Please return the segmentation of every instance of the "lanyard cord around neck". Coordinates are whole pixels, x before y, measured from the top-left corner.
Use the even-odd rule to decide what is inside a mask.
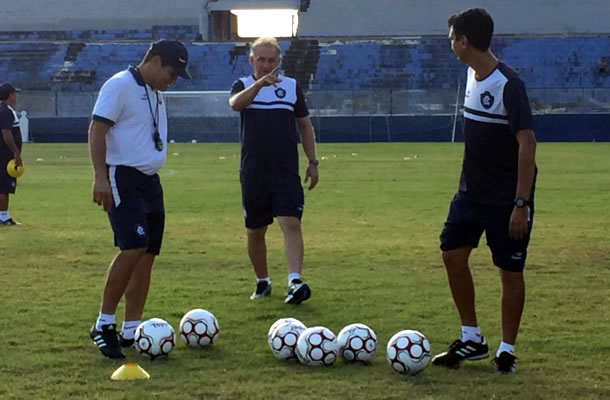
[[[147,83],[144,80],[140,71],[138,67],[135,68],[135,69],[143,83],[147,100],[149,107],[150,112],[153,119],[153,125],[155,129],[155,133],[156,132],[158,131],[159,113],[159,102],[158,91],[155,90],[156,100],[156,111],[154,114],[153,112],[151,103],[150,98],[147,87]]]
[[[147,87],[145,82],[144,87],[145,91],[147,100],[149,107],[150,112],[153,119],[153,125],[156,131],[158,130],[159,112],[159,100],[158,93],[155,89],[156,100],[155,105],[156,103],[156,109],[154,113],[152,107]]]

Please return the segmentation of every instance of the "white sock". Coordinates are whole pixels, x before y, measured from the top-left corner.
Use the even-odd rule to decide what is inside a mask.
[[[260,282],[265,281],[269,284],[271,284],[270,278],[268,277],[264,277],[266,278],[257,278],[257,285]]]
[[[9,219],[10,218],[8,209],[7,211],[0,211],[0,219],[1,221],[5,221]]]
[[[465,343],[466,342],[470,340],[476,343],[480,343],[482,342],[482,338],[479,327],[477,326],[466,326],[462,325],[461,330],[462,334],[460,340]]]
[[[96,322],[96,330],[101,331],[103,325],[114,324],[115,322],[115,315],[113,314],[105,314],[101,312],[100,311],[98,318]]]
[[[505,352],[507,352],[511,354],[514,354],[514,345],[509,344],[503,341],[501,342],[496,354],[496,357],[499,357],[500,353]]]
[[[137,327],[140,323],[142,321],[138,320],[132,320],[128,321],[124,321],[122,327],[121,334],[124,339],[133,339],[135,335],[135,331]]]
[[[300,280],[301,279],[301,275],[300,273],[296,273],[292,272],[294,273],[289,273],[288,278],[288,284],[290,285],[292,281],[298,279]]]

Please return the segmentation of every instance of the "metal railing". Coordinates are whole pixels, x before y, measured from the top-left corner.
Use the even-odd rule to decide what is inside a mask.
[[[461,111],[463,98],[463,89],[449,88],[451,89],[423,89],[419,90],[395,89],[365,89],[342,91],[310,91],[306,96],[311,115],[316,117],[373,115],[385,116],[420,115],[455,115]],[[567,89],[529,89],[528,93],[533,112],[537,114],[566,113],[584,114],[595,113],[610,113],[610,88],[571,88]],[[26,92],[19,92],[17,110],[27,110],[29,118],[43,118],[56,117],[61,118],[90,117],[98,93],[88,92]],[[237,115],[228,107],[227,100],[230,92],[219,91],[164,92],[170,117],[233,117]]]

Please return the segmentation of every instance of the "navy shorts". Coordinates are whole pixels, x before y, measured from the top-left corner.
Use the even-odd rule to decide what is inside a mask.
[[[8,175],[6,167],[9,161],[13,158],[13,154],[7,149],[2,148],[0,151],[0,194],[14,194],[16,189],[17,183],[17,179],[12,177]],[[2,140],[1,136],[0,140]]]
[[[270,225],[273,221],[273,217],[284,216],[295,217],[301,220],[304,206],[304,195],[299,175],[280,177],[271,176],[263,173],[245,172],[241,171],[240,176],[242,195],[242,203],[246,228],[255,229]]]
[[[149,254],[159,255],[163,238],[165,215],[162,188],[158,174],[147,175],[134,168],[122,166],[110,166],[109,171],[109,178],[113,195],[113,205],[108,215],[114,234],[114,241],[116,246],[123,250],[146,248]]]
[[[527,255],[527,249],[532,228],[534,213],[534,207],[533,200],[529,207],[529,215],[528,232],[522,239],[516,240],[511,239],[509,235],[509,224],[514,205],[510,204],[504,205],[486,205],[473,202],[458,193],[454,197],[451,202],[447,219],[440,237],[442,251],[452,250],[468,246],[476,248],[484,230],[485,231],[488,245],[491,251],[494,264],[505,271],[522,272],[524,268]]]

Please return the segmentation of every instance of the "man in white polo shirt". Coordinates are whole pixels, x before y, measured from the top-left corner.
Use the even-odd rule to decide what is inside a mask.
[[[152,266],[156,255],[160,252],[164,228],[164,213],[163,192],[157,172],[163,165],[166,159],[167,127],[166,106],[161,92],[176,82],[177,77],[192,79],[187,71],[188,53],[183,44],[177,41],[162,40],[152,44],[141,63],[111,77],[102,87],[95,105],[89,131],[89,148],[94,171],[93,200],[107,212],[114,234],[115,244],[120,250],[108,269],[101,307],[98,318],[89,335],[105,357],[124,358],[121,348],[133,345],[135,329],[140,322],[149,286]],[[125,317],[120,338],[116,334],[115,314],[119,301],[125,295]]]

